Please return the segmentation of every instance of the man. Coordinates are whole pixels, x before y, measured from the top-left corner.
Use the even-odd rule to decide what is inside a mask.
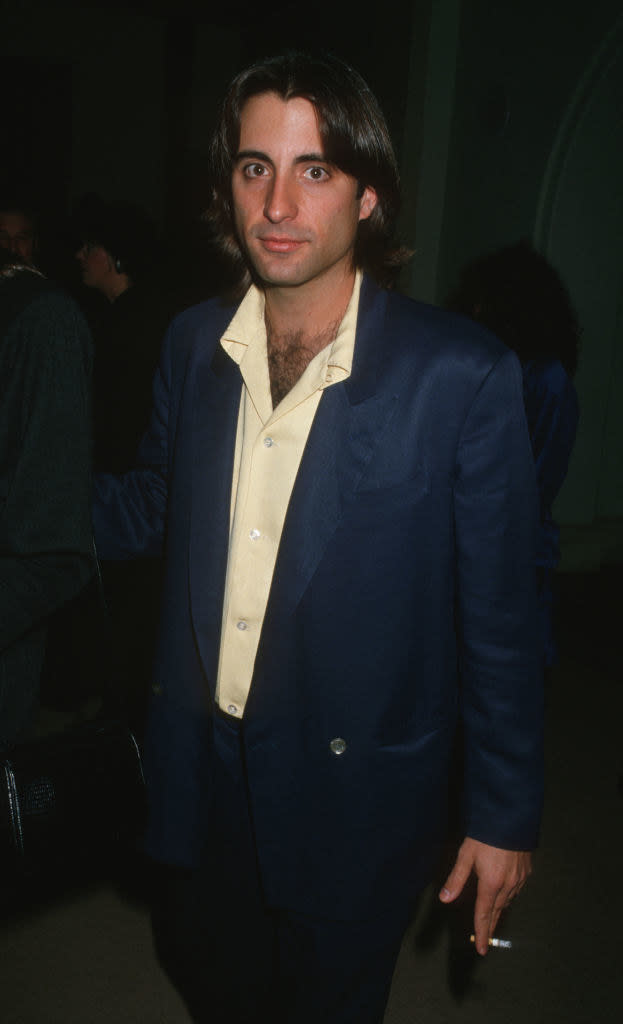
[[[33,266],[35,262],[35,256],[37,245],[36,217],[32,211],[18,204],[8,201],[0,206],[0,247],[12,253],[24,265]]]
[[[230,87],[214,142],[215,194],[213,221],[237,268],[242,301],[238,308],[208,302],[181,315],[169,330],[154,388],[155,408],[136,473],[99,480],[96,524],[103,548],[128,556],[156,549],[166,531],[166,579],[146,759],[151,796],[148,850],[159,861],[180,866],[163,884],[154,923],[159,952],[197,1021],[255,1020],[381,1022],[396,957],[418,891],[428,879],[436,845],[443,833],[450,758],[459,710],[465,742],[465,838],[440,898],[453,901],[473,870],[479,878],[474,925],[478,952],[484,954],[500,912],[526,881],[541,801],[541,715],[534,619],[533,537],[536,514],[534,474],[522,408],[521,377],[514,355],[477,326],[383,291],[372,280],[388,280],[403,256],[390,240],[398,198],[397,172],[385,122],[365,82],[339,60],[299,56],[264,61],[238,76]]]

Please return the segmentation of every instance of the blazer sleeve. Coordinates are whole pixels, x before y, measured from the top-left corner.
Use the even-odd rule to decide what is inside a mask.
[[[87,325],[71,298],[53,289],[28,304],[11,325],[4,342],[11,345],[11,372],[3,382],[3,402],[8,402],[12,436],[5,452],[10,469],[4,478],[5,489],[0,504],[0,651],[7,647],[40,623],[81,589],[92,572],[90,505],[91,475],[90,383],[92,351]]]
[[[538,501],[534,466],[524,412],[521,371],[515,356],[508,351],[493,366],[477,393],[464,422],[458,452],[455,485],[455,524],[457,571],[457,620],[464,745],[464,809],[467,834],[491,845],[511,849],[530,849],[536,844],[542,804],[543,776],[543,718],[542,663],[537,616],[535,561]]]

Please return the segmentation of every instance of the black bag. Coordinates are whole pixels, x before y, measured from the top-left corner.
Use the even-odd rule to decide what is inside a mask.
[[[41,875],[90,872],[96,864],[105,862],[123,845],[130,843],[137,837],[143,825],[144,799],[143,777],[138,746],[127,725],[122,721],[95,719],[14,748],[1,762],[0,793],[0,863],[4,880],[22,874]]]
[[[124,712],[124,700],[115,673],[110,672],[102,689],[103,711],[93,719],[80,721],[59,732],[24,742],[0,755],[0,878],[5,889],[24,878],[39,879],[46,885],[52,877],[91,878],[103,866],[108,867],[116,854],[126,852],[142,831],[145,815],[145,790],[139,749]],[[105,601],[99,564],[94,546],[94,561],[103,623],[108,627],[100,649],[96,646],[91,654],[96,662],[101,657],[104,646],[110,644],[110,619]]]

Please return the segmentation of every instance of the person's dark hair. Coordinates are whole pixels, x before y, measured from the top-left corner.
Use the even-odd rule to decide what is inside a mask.
[[[486,254],[469,265],[462,271],[458,285],[446,303],[447,308],[467,315],[487,327],[516,352],[521,362],[558,359],[570,377],[574,377],[577,367],[580,332],[577,317],[566,288],[556,270],[526,239],[517,243]]]
[[[326,160],[357,180],[361,192],[368,186],[377,192],[377,204],[370,217],[360,222],[354,256],[356,266],[364,268],[384,287],[392,284],[400,268],[412,254],[394,241],[393,233],[400,202],[399,174],[385,118],[374,95],[359,74],[338,58],[328,55],[316,56],[300,53],[290,53],[260,61],[240,73],[229,87],[212,143],[212,204],[205,215],[217,245],[230,263],[235,279],[235,294],[241,295],[251,281],[250,272],[236,236],[233,218],[231,187],[232,168],[239,144],[241,114],[244,105],[251,97],[272,91],[285,100],[304,97],[315,107]]]
[[[0,194],[0,213],[5,214],[13,214],[22,216],[30,222],[34,234],[36,234],[38,226],[39,215],[35,204],[26,197],[17,193],[1,191]]]

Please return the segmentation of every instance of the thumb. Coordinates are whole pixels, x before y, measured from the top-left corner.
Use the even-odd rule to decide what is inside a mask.
[[[449,903],[455,900],[461,893],[471,873],[471,863],[459,857],[439,893],[439,899],[445,903]]]

